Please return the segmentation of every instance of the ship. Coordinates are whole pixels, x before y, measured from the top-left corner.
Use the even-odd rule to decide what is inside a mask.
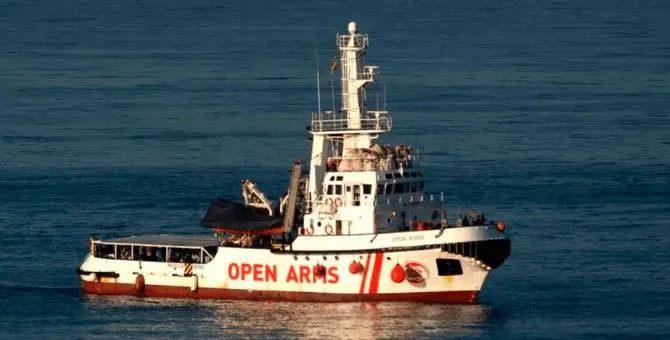
[[[375,83],[380,68],[364,64],[369,42],[368,34],[359,33],[356,22],[349,22],[346,33],[335,35],[338,54],[329,66],[334,73],[338,65],[341,101],[340,109],[328,111],[321,110],[319,89],[318,105],[307,128],[311,142],[310,161],[294,160],[289,173],[287,191],[274,202],[251,180],[242,180],[242,201],[236,201],[220,197],[212,200],[199,224],[211,231],[200,235],[160,234],[104,238],[96,235],[90,236],[88,254],[77,270],[84,294],[122,295],[175,298],[330,302],[375,301],[418,301],[459,304],[476,304],[489,275],[503,264],[511,254],[511,242],[505,221],[490,220],[476,209],[450,215],[445,206],[444,194],[429,194],[425,187],[424,175],[419,166],[418,152],[408,145],[381,144],[381,137],[392,130],[392,120],[386,105],[368,108],[366,88]]]

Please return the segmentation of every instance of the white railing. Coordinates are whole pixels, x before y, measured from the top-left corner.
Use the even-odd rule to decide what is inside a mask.
[[[359,48],[367,48],[369,39],[367,34],[356,34],[354,38],[354,47]],[[349,46],[349,42],[351,38],[351,35],[347,34],[345,35],[337,35],[337,43],[339,48],[346,48]]]
[[[392,121],[387,111],[367,111],[365,115],[369,117],[360,119],[360,128],[350,128],[348,118],[344,117],[335,117],[335,115],[325,113],[326,118],[322,117],[314,113],[312,116],[311,129],[312,132],[350,131],[363,131],[386,132],[390,131],[392,127]],[[331,116],[332,118],[326,117]]]
[[[364,80],[373,81],[374,79],[374,75],[371,73],[366,73],[362,72],[364,73],[358,73],[358,79],[360,80]]]
[[[382,197],[371,195],[375,197],[369,201],[362,198],[358,200],[349,199],[344,196],[339,196],[343,207],[372,207],[385,205],[389,206],[406,205],[417,205],[443,202],[443,193],[438,194],[416,194],[410,195],[406,194],[402,196],[388,197]],[[320,197],[315,200],[307,200],[308,211],[313,211],[315,208],[318,213],[333,214],[337,212],[334,205],[336,198],[332,196],[330,201],[328,197]],[[358,201],[358,205],[353,204]]]

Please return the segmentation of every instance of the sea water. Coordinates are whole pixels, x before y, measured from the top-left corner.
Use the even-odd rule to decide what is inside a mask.
[[[667,338],[670,334],[668,225],[670,221],[670,4],[666,1],[388,1],[377,3],[358,1],[132,1],[6,1],[0,4],[0,339],[24,339],[387,338],[410,339],[437,338],[519,339],[534,338]],[[464,306],[406,303],[321,304],[171,300],[82,296],[75,270],[86,256],[88,233],[124,235],[138,233],[209,233],[198,224],[210,200],[218,196],[240,199],[240,181],[251,178],[274,200],[286,190],[292,160],[307,159],[310,148],[306,127],[316,106],[315,57],[321,70],[322,108],[333,108],[328,64],[335,54],[335,33],[344,32],[350,19],[371,36],[368,63],[380,65],[379,82],[367,94],[368,108],[386,107],[392,112],[394,129],[381,143],[407,143],[420,150],[427,191],[444,194],[450,213],[473,207],[507,224],[513,247],[511,258],[490,276],[478,306]]]

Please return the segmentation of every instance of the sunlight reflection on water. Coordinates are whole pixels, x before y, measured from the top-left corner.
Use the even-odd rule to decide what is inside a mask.
[[[131,297],[106,297],[92,296],[87,298],[88,307],[98,313],[124,319],[117,322],[108,322],[103,329],[106,334],[117,334],[130,331],[148,335],[154,332],[155,323],[146,322],[147,318],[134,318],[134,314],[151,314],[160,321],[161,332],[173,332],[177,337],[185,336],[192,331],[201,336],[223,338],[244,338],[253,333],[255,337],[316,339],[329,338],[347,339],[362,338],[366,339],[389,338],[413,339],[440,335],[467,336],[481,335],[489,321],[492,308],[482,305],[449,305],[414,303],[302,303],[239,301],[198,301],[167,299],[142,299]],[[197,323],[199,328],[189,330],[189,325]]]

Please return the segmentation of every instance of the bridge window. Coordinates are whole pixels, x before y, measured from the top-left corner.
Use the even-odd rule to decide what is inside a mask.
[[[411,177],[417,177],[417,172],[411,172]]]
[[[401,174],[397,172],[395,173],[393,173],[394,178],[402,178]]]
[[[407,177],[406,178],[410,177],[410,176],[409,172],[403,172],[403,177]]]
[[[363,187],[363,193],[364,195],[368,195],[371,194],[372,190],[372,185],[370,184],[364,184]]]
[[[393,186],[395,186],[391,183],[386,183],[385,186],[385,194],[388,195],[393,193]]]
[[[336,185],[335,186],[335,194],[338,195],[342,195],[342,185],[338,185],[340,184]]]
[[[411,184],[411,192],[415,192],[417,191],[418,183],[419,182],[412,181]]]
[[[459,260],[451,259],[441,259],[437,258],[436,263],[438,272],[438,276],[462,275],[463,271]]]
[[[403,187],[404,187],[403,183],[395,183],[394,188],[394,192],[397,193],[402,193],[403,191]]]
[[[390,173],[386,173],[388,174],[385,174],[385,178],[388,179],[392,179],[393,177],[394,176]]]
[[[326,194],[328,195],[332,195],[333,193],[333,185],[328,185]]]
[[[380,196],[380,195],[384,195],[384,183],[378,183],[377,186],[377,195]]]
[[[336,179],[336,181],[342,181],[343,180],[343,176],[337,176]]]

